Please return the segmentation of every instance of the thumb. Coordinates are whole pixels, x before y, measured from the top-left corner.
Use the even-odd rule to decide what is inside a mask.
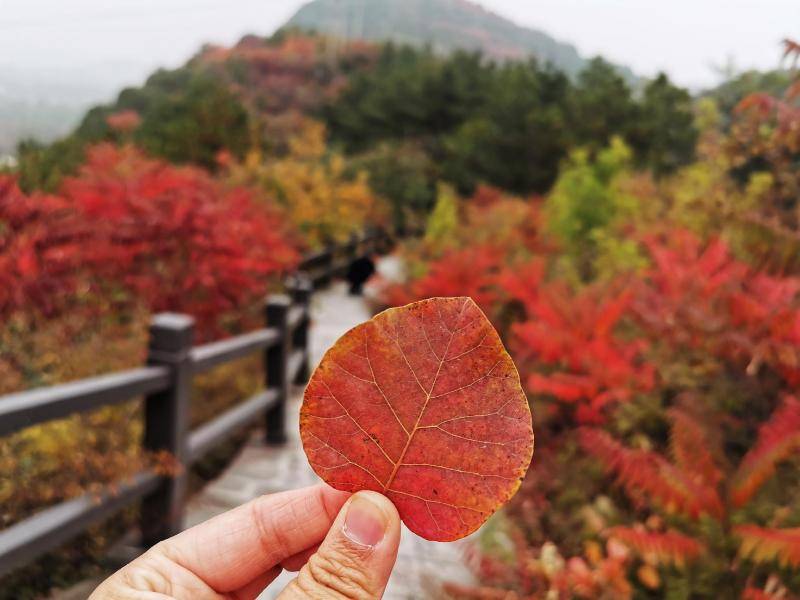
[[[299,574],[279,596],[277,600],[324,599],[380,600],[396,560],[400,536],[400,521],[396,508],[386,497],[375,492],[363,491],[352,496],[342,508],[327,536],[316,553],[312,555]]]

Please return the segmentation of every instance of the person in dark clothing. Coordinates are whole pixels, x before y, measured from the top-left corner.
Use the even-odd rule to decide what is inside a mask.
[[[365,256],[355,260],[351,263],[347,273],[347,280],[350,284],[350,295],[361,295],[363,290],[364,283],[375,273],[375,263],[371,256]]]

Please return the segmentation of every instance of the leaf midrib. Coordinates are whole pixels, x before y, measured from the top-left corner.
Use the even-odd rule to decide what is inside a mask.
[[[440,360],[439,365],[430,388],[426,393],[426,399],[423,405],[411,431],[408,436],[407,441],[398,459],[394,464],[393,469],[383,489],[383,492],[391,491],[390,487],[393,482],[399,467],[403,465],[404,458],[419,427],[421,420],[424,415],[441,371],[453,340],[459,328],[454,328],[450,333],[450,337]],[[459,314],[458,320],[459,322],[468,303],[468,300],[463,303]],[[405,358],[405,354],[397,338],[395,342]],[[408,362],[409,369],[416,379],[416,373]]]

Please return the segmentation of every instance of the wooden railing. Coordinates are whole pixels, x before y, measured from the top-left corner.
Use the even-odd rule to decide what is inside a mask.
[[[188,468],[213,448],[246,426],[264,418],[267,443],[276,445],[286,442],[285,413],[290,384],[304,382],[309,374],[308,334],[310,297],[315,289],[328,283],[334,277],[345,273],[352,260],[375,251],[387,238],[375,232],[351,238],[351,242],[308,255],[286,282],[287,295],[269,295],[265,305],[265,328],[242,335],[201,346],[193,346],[194,319],[184,314],[156,314],[151,323],[147,365],[136,369],[0,397],[0,437],[24,428],[83,412],[144,397],[144,449],[149,452],[168,452],[181,467],[169,477],[150,468],[99,493],[87,494],[51,507],[0,531],[0,577],[31,561],[140,500],[140,526],[143,547],[149,546],[178,532],[182,526]],[[196,429],[188,430],[190,395],[193,376],[256,352],[264,354],[265,389]]]

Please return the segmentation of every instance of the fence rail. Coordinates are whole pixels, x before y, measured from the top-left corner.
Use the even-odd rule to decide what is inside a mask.
[[[141,502],[140,523],[143,545],[149,546],[178,532],[182,526],[188,467],[247,425],[264,418],[267,444],[285,443],[285,406],[291,384],[305,382],[309,371],[308,336],[310,299],[314,290],[345,272],[352,260],[375,252],[387,239],[381,232],[372,232],[306,256],[295,273],[286,278],[287,295],[270,295],[265,302],[265,327],[243,335],[200,346],[193,346],[194,323],[191,316],[167,313],[152,317],[147,365],[136,369],[0,397],[0,436],[69,415],[144,397],[144,450],[170,453],[182,467],[169,477],[149,469],[96,493],[86,494],[51,507],[0,531],[0,577],[27,564],[130,505]],[[188,428],[191,382],[194,376],[259,351],[264,357],[265,389],[192,431]]]

